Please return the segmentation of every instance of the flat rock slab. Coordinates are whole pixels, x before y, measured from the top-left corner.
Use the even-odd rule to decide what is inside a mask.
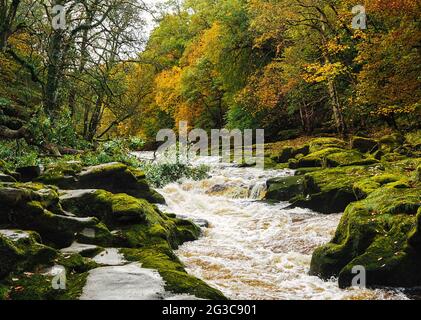
[[[114,248],[107,248],[107,249],[96,256],[93,259],[95,262],[101,265],[110,266],[122,266],[128,263],[118,249]]]
[[[59,250],[63,253],[68,254],[80,254],[83,256],[98,253],[101,249],[100,247],[93,245],[85,244],[77,243],[79,242],[74,242],[70,247]]]
[[[75,199],[82,198],[87,195],[91,195],[98,191],[97,189],[83,189],[79,190],[60,190],[60,195],[61,193],[60,200],[62,201]]]
[[[114,266],[98,268],[90,271],[86,284],[81,295],[80,300],[151,300],[178,299],[190,300],[197,299],[193,296],[185,295],[175,295],[164,291],[165,283],[157,271],[150,269],[142,268],[140,263],[133,263],[123,266]]]
[[[0,230],[0,235],[1,235],[7,238],[12,241],[17,241],[23,239],[28,239],[30,238],[30,234],[24,231],[20,231],[8,230],[4,229],[6,230]]]

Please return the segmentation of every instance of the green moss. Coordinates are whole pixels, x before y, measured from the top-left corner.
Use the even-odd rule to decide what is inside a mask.
[[[288,146],[284,147],[280,150],[279,154],[272,156],[272,158],[275,162],[280,163],[286,163],[291,159],[299,157],[297,156],[299,155],[304,156],[309,154],[310,147],[308,145],[304,145],[304,146],[296,148]]]
[[[112,234],[105,224],[99,223],[88,230],[94,233],[92,235],[83,233],[83,232],[77,234],[76,239],[78,241],[81,243],[101,246],[104,247],[111,247],[118,246],[122,245],[121,240],[118,235]]]
[[[6,300],[10,298],[9,297],[10,290],[9,286],[4,285],[0,283],[0,301]]]
[[[47,166],[43,174],[37,180],[41,181],[46,184],[54,185],[59,184],[68,176],[70,177],[74,177],[82,171],[82,166],[80,162],[57,162]]]
[[[351,143],[351,148],[359,151],[363,153],[372,152],[376,151],[378,148],[378,143],[376,140],[362,137],[353,137]]]
[[[328,244],[316,250],[313,255],[311,266],[311,274],[318,275],[326,279],[339,276],[340,287],[350,286],[353,278],[352,270],[354,266],[362,265],[366,268],[368,285],[373,286],[377,285],[390,286],[415,286],[421,284],[421,277],[413,272],[420,266],[418,253],[407,246],[409,235],[413,233],[416,220],[415,215],[421,205],[420,198],[421,188],[409,189],[381,188],[371,193],[367,199],[351,204],[346,210],[337,229],[334,239]]]
[[[79,254],[62,254],[55,260],[56,264],[63,266],[66,268],[67,273],[84,273],[97,267],[98,267],[98,264],[92,260],[88,258],[84,257]]]
[[[26,274],[17,275],[19,281],[10,281],[8,282],[10,289],[8,298],[12,300],[57,300],[76,300],[82,293],[88,274],[84,273],[82,274],[68,274],[66,277],[66,290],[55,290],[52,286],[52,277],[39,274],[25,275]]]
[[[373,158],[365,158],[360,152],[352,150],[348,150],[342,152],[334,153],[326,156],[326,166],[329,167],[345,166],[362,165],[371,165],[379,162]]]
[[[155,246],[150,247],[139,250],[129,249],[123,249],[122,252],[129,261],[141,262],[143,267],[157,270],[166,283],[165,289],[171,292],[181,294],[190,294],[203,299],[219,300],[226,299],[221,292],[208,286],[205,282],[192,276],[188,275],[185,271],[183,266],[176,256],[172,252],[166,248]]]
[[[57,253],[54,249],[41,244],[40,236],[34,232],[15,230],[17,231],[13,231],[16,235],[7,236],[4,234],[0,234],[0,278],[7,276],[8,273],[12,272],[16,272],[20,270],[30,270],[40,265],[49,264],[56,257]]]
[[[318,152],[319,151],[328,148],[337,148],[342,149],[346,148],[347,144],[345,141],[335,138],[317,138],[312,140],[311,140],[309,144],[310,153]]]
[[[186,293],[195,296],[199,298],[213,300],[228,300],[219,290],[213,288],[208,285],[203,281],[184,272],[171,270],[163,270],[158,271],[166,283],[165,289],[171,292],[181,294]]]
[[[381,144],[382,149],[387,150],[392,150],[398,147],[404,143],[404,137],[397,133],[395,133],[393,134],[384,136],[379,139],[379,143]]]
[[[359,181],[355,182],[353,186],[354,190],[360,200],[361,199],[367,197],[368,195],[384,185],[388,185],[389,187],[393,187],[401,185],[401,183],[405,183],[405,177],[401,175],[392,174],[386,173],[388,174],[382,174],[373,176],[369,178],[359,180]]]
[[[406,159],[407,157],[404,155],[397,153],[386,153],[381,159],[382,162],[395,162]]]
[[[288,201],[294,197],[300,195],[304,196],[305,186],[305,181],[304,177],[300,176],[293,176],[291,177],[285,177],[272,179],[267,182],[268,190],[266,194],[265,199],[270,200],[284,201]]]
[[[326,159],[328,156],[336,153],[340,153],[344,152],[344,150],[339,148],[333,147],[329,147],[311,153],[308,155],[298,160],[298,166],[301,167],[321,167],[325,165],[326,163]]]
[[[154,207],[145,200],[132,197],[125,194],[113,194],[109,192],[101,190],[98,190],[94,192],[89,192],[73,198],[69,198],[62,201],[64,208],[69,211],[79,216],[87,217],[89,216],[93,216],[99,219],[109,227],[113,227],[133,223],[140,223],[145,221],[148,215],[153,215]]]
[[[354,201],[358,200],[358,196],[354,190],[353,185],[360,180],[382,172],[377,166],[349,166],[313,171],[305,174],[305,185],[304,196],[295,198],[291,200],[294,206],[308,208],[323,213],[336,213],[341,212],[345,209],[347,205]]]

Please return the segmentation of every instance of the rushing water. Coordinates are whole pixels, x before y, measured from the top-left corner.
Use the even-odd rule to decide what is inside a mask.
[[[166,186],[160,192],[166,197],[168,207],[164,210],[193,219],[206,219],[209,223],[209,228],[204,229],[203,237],[196,241],[185,244],[176,253],[184,263],[188,272],[204,280],[222,291],[227,297],[234,299],[406,299],[405,295],[397,291],[356,289],[340,290],[335,279],[327,282],[308,274],[312,253],[315,248],[327,242],[331,239],[340,219],[341,214],[323,215],[304,209],[287,209],[288,203],[281,203],[273,205],[260,201],[265,194],[267,178],[291,175],[292,171],[267,171],[251,168],[240,168],[233,166],[219,164],[216,158],[200,159],[213,167],[209,179],[201,181],[184,181]]]

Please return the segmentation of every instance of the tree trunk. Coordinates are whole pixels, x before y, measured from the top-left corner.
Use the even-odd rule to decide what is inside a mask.
[[[22,0],[13,0],[8,9],[6,2],[2,1],[0,8],[0,51],[4,51],[7,46],[8,38],[13,34],[14,30],[12,30],[14,21],[17,13],[18,8]]]
[[[59,103],[58,101],[59,95],[59,90],[61,81],[63,64],[62,57],[63,59],[62,47],[63,35],[61,30],[55,30],[52,37],[49,49],[49,61],[47,71],[47,80],[45,88],[44,97],[44,102],[46,110],[50,117],[54,118],[57,116]]]
[[[335,80],[329,80],[328,83],[328,90],[333,112],[333,116],[335,123],[336,128],[339,134],[343,135],[346,131],[346,127],[343,115],[342,110],[334,81]]]

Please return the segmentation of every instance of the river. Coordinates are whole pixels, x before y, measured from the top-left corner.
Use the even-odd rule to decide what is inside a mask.
[[[162,210],[193,219],[206,219],[209,223],[209,227],[204,229],[202,237],[197,241],[184,244],[176,253],[185,265],[188,272],[222,291],[229,299],[282,299],[293,300],[310,299],[333,300],[350,299],[354,300],[381,299],[406,299],[405,295],[398,290],[379,289],[375,290],[354,288],[345,290],[339,289],[336,278],[326,282],[308,274],[312,253],[315,248],[331,240],[342,214],[324,215],[305,209],[287,209],[288,203],[271,204],[261,201],[266,190],[266,181],[270,178],[294,174],[289,170],[264,170],[252,168],[241,168],[231,165],[220,164],[217,158],[200,158],[199,162],[211,166],[210,178],[200,181],[186,180],[168,185],[160,190],[168,204]]]

